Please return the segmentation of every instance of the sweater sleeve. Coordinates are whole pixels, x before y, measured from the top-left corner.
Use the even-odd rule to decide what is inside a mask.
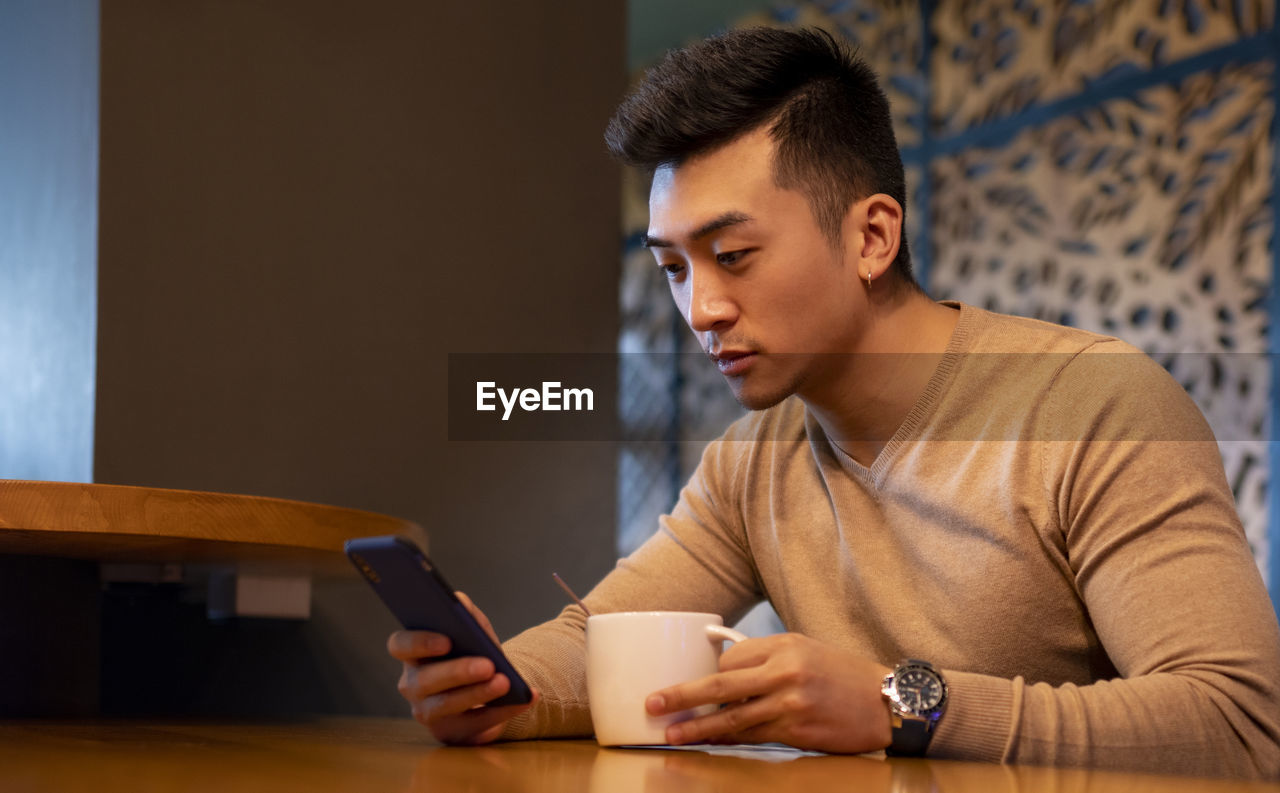
[[[727,625],[738,621],[761,597],[756,573],[746,546],[740,501],[742,459],[755,445],[738,437],[743,430],[736,424],[723,438],[709,444],[671,514],[660,518],[658,531],[635,552],[622,560],[583,600],[595,614],[645,610],[698,611],[720,614]],[[592,730],[586,690],[586,615],[576,605],[565,608],[558,618],[525,631],[503,645],[517,670],[541,693],[540,703],[508,723],[503,738],[590,736]]]
[[[1212,433],[1183,389],[1151,360],[1124,345],[1109,343],[1075,359],[1063,369],[1051,392],[1045,438],[1040,439],[1046,493],[1056,524],[1045,529],[1066,552],[1077,590],[1118,677],[1084,685],[997,679],[960,672],[951,673],[955,710],[940,722],[934,754],[1027,763],[1092,766],[1203,775],[1277,777],[1280,770],[1280,630],[1234,508]]]

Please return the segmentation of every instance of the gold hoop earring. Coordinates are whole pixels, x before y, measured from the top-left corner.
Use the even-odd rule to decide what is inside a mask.
[[[866,277],[868,288],[869,290],[872,285],[872,275],[870,270],[867,271]]]

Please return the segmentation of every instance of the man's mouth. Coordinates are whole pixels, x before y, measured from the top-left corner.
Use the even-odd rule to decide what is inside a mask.
[[[741,350],[722,350],[709,354],[721,373],[726,376],[734,376],[743,374],[755,360],[757,354],[753,351]]]

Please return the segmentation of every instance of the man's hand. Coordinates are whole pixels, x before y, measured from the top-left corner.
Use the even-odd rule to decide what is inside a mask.
[[[426,631],[398,631],[389,638],[387,646],[390,655],[403,662],[403,671],[397,687],[400,693],[410,704],[415,719],[427,727],[438,740],[451,744],[479,744],[491,742],[497,738],[508,720],[536,703],[539,695],[536,690],[530,704],[489,707],[484,705],[509,691],[510,682],[504,674],[496,674],[492,661],[482,657],[467,657],[444,660],[433,660],[449,652],[450,642],[448,636]],[[461,591],[458,597],[494,641],[498,640],[487,617]]]
[[[740,642],[723,653],[718,674],[655,692],[645,703],[649,714],[659,715],[707,704],[727,705],[713,714],[669,726],[665,736],[671,744],[707,742],[752,743],[781,742],[800,748],[843,753],[861,753],[888,747],[891,735],[889,711],[880,693],[881,680],[891,669],[798,634],[783,634]]]

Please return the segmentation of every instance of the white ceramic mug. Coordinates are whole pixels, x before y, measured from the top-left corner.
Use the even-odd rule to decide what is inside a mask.
[[[645,698],[661,689],[716,673],[723,641],[738,642],[749,637],[725,626],[719,614],[679,612],[626,612],[591,616],[587,624],[587,676],[589,701],[596,739],[601,746],[666,744],[665,731],[668,725],[712,712],[717,706],[709,705],[656,717],[649,715],[645,708]]]

